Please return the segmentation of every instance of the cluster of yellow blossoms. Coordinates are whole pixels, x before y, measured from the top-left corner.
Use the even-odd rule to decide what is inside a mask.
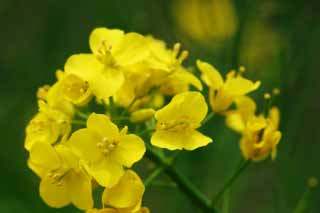
[[[145,36],[135,33],[126,33],[117,29],[97,28],[91,33],[89,41],[92,54],[76,54],[69,57],[64,66],[64,71],[57,70],[57,82],[51,86],[47,85],[40,88],[37,92],[39,111],[31,120],[26,129],[25,148],[30,152],[28,166],[41,178],[40,195],[49,206],[59,208],[71,203],[80,209],[92,213],[131,213],[150,212],[147,208],[141,206],[145,187],[139,176],[130,168],[143,158],[147,147],[155,147],[173,150],[192,150],[208,145],[213,140],[197,130],[207,119],[208,108],[205,98],[202,94],[202,84],[198,77],[181,64],[188,55],[188,51],[180,51],[180,43],[175,44],[172,49],[167,48],[164,42],[149,36]],[[196,61],[203,81],[209,88],[209,101],[213,112],[226,116],[228,126],[242,133],[241,150],[247,159],[260,160],[271,154],[274,159],[276,152],[276,148],[281,136],[278,130],[279,112],[276,108],[272,108],[267,118],[262,115],[255,115],[255,102],[245,95],[257,89],[261,83],[250,81],[234,71],[228,73],[225,80],[213,66],[201,61]],[[101,209],[97,209],[91,194],[99,186],[104,188]],[[229,109],[235,103],[236,109]],[[149,140],[153,146],[148,146]]]

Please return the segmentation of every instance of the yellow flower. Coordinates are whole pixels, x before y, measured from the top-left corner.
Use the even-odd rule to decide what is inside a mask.
[[[61,85],[61,81],[64,77],[64,73],[62,71],[58,70],[56,73],[58,80],[58,81],[51,86],[46,85],[38,89],[37,96],[39,99],[47,103],[48,106],[53,109],[60,111],[69,116],[72,117],[74,113],[74,107],[72,103],[64,97]]]
[[[154,38],[151,36],[147,36],[149,37],[146,37],[147,44],[150,49],[150,55],[151,56],[146,59],[146,63],[151,69],[160,71],[169,72],[169,73],[178,68],[187,57],[188,55],[188,51],[184,51],[180,52],[181,44],[179,43],[174,44],[173,48],[172,50],[167,48],[165,42],[162,41]]]
[[[89,82],[89,86],[91,87],[93,92],[99,100],[106,100],[117,92],[124,82],[124,74],[123,72],[126,67],[142,61],[149,55],[149,51],[145,44],[145,39],[142,35],[135,33],[130,33],[124,34],[124,32],[120,30],[114,29],[113,30],[105,28],[97,28],[91,33],[89,41],[91,50],[92,50],[93,54],[79,54],[71,56],[67,61],[65,65],[65,73],[72,73]]]
[[[78,106],[83,106],[87,104],[91,99],[92,95],[91,89],[89,86],[88,82],[83,80],[77,76],[73,74],[65,74],[61,80],[61,95],[62,95],[69,101],[74,104]]]
[[[144,64],[140,63],[135,65],[128,67],[124,73],[125,75],[125,81],[120,88],[113,97],[114,97],[115,103],[121,106],[126,107],[130,105],[134,99],[140,96],[148,93],[150,88],[146,88],[145,85],[148,80],[150,76],[149,70]]]
[[[45,202],[50,206],[56,208],[60,208],[72,203],[79,209],[86,210],[93,207],[93,202],[91,192],[91,179],[79,166],[79,159],[67,148],[61,145],[54,148],[49,144],[47,143],[38,142],[33,145],[30,151],[29,166],[33,170],[41,177],[40,190],[40,195]]]
[[[246,123],[251,117],[255,115],[256,107],[254,100],[247,96],[242,96],[240,97],[235,99],[236,109],[234,110],[230,110],[225,113],[226,117],[226,122],[227,126],[236,131],[240,133],[244,131]]]
[[[39,101],[39,110],[40,112],[35,115],[29,123],[26,128],[25,149],[30,150],[34,143],[39,142],[44,142],[50,144],[56,143],[59,139],[62,141],[66,140],[66,139],[69,134],[71,130],[70,118],[63,113],[57,110],[51,109],[44,101]]]
[[[260,81],[255,82],[255,83],[241,76],[240,74],[236,75],[234,71],[228,72],[225,82],[219,72],[211,65],[205,62],[197,60],[197,65],[202,74],[201,78],[209,87],[209,98],[210,104],[212,108],[215,112],[221,113],[228,109],[235,99],[246,94],[255,90],[260,86]]]
[[[185,92],[174,96],[170,103],[161,109],[156,112],[155,117],[157,121],[156,130],[151,139],[151,143],[155,146],[172,150],[180,149],[193,150],[200,147],[205,146],[213,140],[196,130],[201,124],[201,122],[205,117],[207,113],[207,105],[204,98],[201,93],[197,92]]]
[[[134,163],[138,161],[143,157],[145,150],[145,146],[143,140],[139,137],[133,134],[127,134],[127,128],[124,128],[120,133],[117,126],[105,115],[92,113],[87,120],[87,128],[81,129],[73,133],[68,142],[70,146],[82,159],[86,161],[88,166],[87,170],[96,180],[102,186],[110,187],[117,183],[123,174],[124,172],[123,167],[131,167]]]
[[[116,185],[111,188],[105,188],[102,198],[104,205],[110,206],[124,212],[135,212],[141,209],[141,205],[142,199],[145,189],[143,183],[139,177],[135,172],[131,170],[127,170],[120,180]]]
[[[258,116],[254,116],[249,119],[246,124],[240,143],[240,147],[243,154],[245,158],[257,161],[265,159],[271,152],[272,159],[276,159],[277,150],[277,146],[280,141],[281,137],[281,133],[278,129],[279,123],[279,118],[280,114],[278,108],[274,107],[270,109],[268,118],[264,118],[262,115]]]
[[[202,91],[202,85],[200,80],[189,71],[181,66],[174,71],[169,75],[167,77],[164,81],[160,86],[160,92],[166,95],[174,95],[180,93],[185,92],[189,90],[189,85],[193,86],[197,89],[201,91]]]

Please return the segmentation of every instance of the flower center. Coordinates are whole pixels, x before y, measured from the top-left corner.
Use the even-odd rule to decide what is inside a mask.
[[[159,130],[163,130],[170,131],[174,132],[185,131],[193,129],[191,124],[188,120],[184,119],[180,119],[182,120],[173,121],[163,122],[165,121],[159,122],[157,124],[156,129]]]
[[[265,128],[262,129],[254,133],[253,138],[254,143],[258,144],[262,142],[263,137],[265,130]]]
[[[101,45],[98,49],[98,52],[96,56],[99,61],[103,64],[107,66],[114,66],[115,64],[115,60],[112,55],[111,51],[112,49],[112,45],[107,42],[105,39],[104,41],[102,41]]]
[[[87,91],[88,91],[89,87],[89,85],[87,81],[83,81],[83,80],[74,75],[68,75],[65,80],[63,86],[63,91],[67,98],[73,100],[77,100],[84,96]]]
[[[59,170],[54,170],[50,171],[47,175],[51,182],[53,184],[59,187],[63,187],[65,182],[64,181],[64,177],[68,174],[70,170],[62,169],[57,169]]]
[[[97,143],[97,147],[100,149],[103,154],[103,155],[107,155],[113,151],[116,147],[118,145],[119,141],[115,140],[111,140],[106,137],[103,137],[101,141]]]

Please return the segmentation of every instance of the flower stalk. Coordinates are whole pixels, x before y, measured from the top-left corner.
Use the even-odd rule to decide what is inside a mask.
[[[212,206],[215,206],[220,199],[224,194],[232,185],[236,179],[240,176],[251,163],[251,161],[249,160],[245,160],[247,161],[241,162],[240,166],[236,171],[228,180],[217,194],[214,198],[212,202]]]
[[[172,166],[170,160],[165,159],[152,149],[148,146],[147,147],[147,152],[146,154],[149,159],[156,163],[164,168],[165,168],[165,173],[175,182],[176,182],[178,188],[188,196],[191,200],[191,201],[205,212],[216,213],[216,210],[211,205],[211,204],[210,200],[191,183],[186,177]]]

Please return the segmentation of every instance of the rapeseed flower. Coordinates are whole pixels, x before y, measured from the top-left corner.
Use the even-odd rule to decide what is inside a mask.
[[[269,115],[266,119],[263,115],[255,116],[251,117],[246,123],[245,128],[243,131],[242,137],[240,141],[240,147],[243,154],[246,159],[257,161],[265,159],[270,153],[273,160],[275,159],[277,154],[277,146],[280,141],[281,137],[281,133],[278,129],[279,125],[279,120],[280,114],[278,108],[272,107],[269,112]]]
[[[97,28],[91,33],[89,41],[91,50],[94,54],[77,54],[70,57],[65,64],[65,73],[73,73],[89,83],[89,85],[92,89],[92,91],[99,100],[106,100],[117,92],[124,82],[125,78],[123,73],[126,67],[142,61],[149,55],[149,51],[145,44],[145,39],[142,35],[135,33],[125,33],[122,31],[117,29]]]
[[[87,164],[87,170],[96,180],[99,184],[106,187],[110,187],[116,184],[124,173],[124,167],[130,167],[142,158],[145,152],[145,146],[143,140],[135,134],[127,134],[127,128],[122,129],[120,133],[117,126],[112,122],[108,116],[101,114],[92,113],[87,120],[87,127],[76,131],[72,134],[67,144],[81,157]]]
[[[53,144],[59,141],[65,141],[71,131],[70,117],[60,111],[51,108],[43,101],[39,101],[39,111],[31,120],[27,126],[25,132],[26,132],[25,143],[25,149],[30,150],[34,143],[38,142],[42,142],[50,144]]]
[[[223,113],[229,108],[236,98],[247,94],[257,89],[260,85],[260,81],[254,82],[251,81],[232,71],[228,73],[225,82],[221,75],[216,68],[209,64],[205,62],[198,60],[197,65],[202,74],[201,77],[206,84],[209,88],[209,100],[213,111],[219,113]]]
[[[93,202],[91,192],[91,179],[79,165],[79,160],[69,149],[64,146],[60,145],[55,148],[47,143],[39,142],[32,145],[30,152],[29,165],[31,169],[35,171],[35,173],[39,175],[41,179],[40,188],[40,195],[45,202],[50,206],[56,208],[63,207],[71,203],[80,209],[85,210],[89,209],[93,207]]]
[[[197,92],[185,92],[177,95],[173,97],[170,103],[159,110],[155,113],[155,117],[157,121],[155,133],[152,136],[151,141],[152,145],[171,150],[181,149],[192,150],[200,147],[205,146],[212,141],[212,139],[204,135],[195,129],[200,127],[202,121],[205,117],[207,113],[208,108],[204,98],[201,93]]]

